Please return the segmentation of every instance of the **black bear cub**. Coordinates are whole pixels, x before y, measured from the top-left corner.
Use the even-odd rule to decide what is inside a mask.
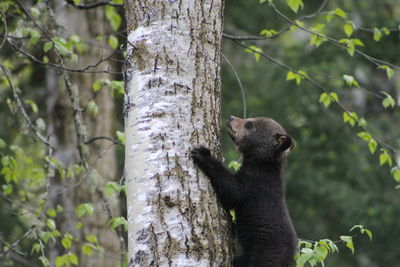
[[[272,119],[263,117],[244,119],[231,116],[228,122],[228,132],[236,146],[243,155],[243,161],[240,170],[233,175],[224,167],[222,163],[212,156],[209,149],[203,146],[192,150],[191,155],[195,163],[209,178],[219,200],[226,209],[234,209],[236,214],[236,227],[239,241],[243,250],[243,255],[235,259],[234,266],[269,267],[282,267],[291,266],[294,262],[293,258],[297,244],[296,234],[289,215],[285,200],[284,185],[282,174],[282,166],[287,155],[294,145],[292,138],[288,136],[282,126]]]

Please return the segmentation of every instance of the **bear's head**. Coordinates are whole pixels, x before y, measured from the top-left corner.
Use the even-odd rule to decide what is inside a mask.
[[[280,161],[285,158],[294,145],[293,139],[288,135],[281,125],[274,120],[270,118],[263,117],[243,119],[237,117],[231,116],[227,122],[229,134],[240,152],[243,154],[244,158],[250,159],[256,161],[265,161],[269,162]]]

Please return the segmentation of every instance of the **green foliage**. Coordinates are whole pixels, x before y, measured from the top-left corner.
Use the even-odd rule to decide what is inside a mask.
[[[307,75],[305,71],[300,70],[297,72],[290,71],[287,73],[286,80],[294,80],[298,86],[301,82],[301,81],[307,77]]]
[[[105,185],[104,189],[105,193],[110,197],[115,194],[119,195],[121,192],[125,192],[126,186],[124,185],[119,185],[118,183],[114,182],[109,182]]]
[[[117,227],[122,226],[125,231],[128,231],[128,224],[125,218],[123,217],[115,217],[111,219],[110,219],[108,223],[108,225],[111,229],[115,230]]]
[[[263,51],[262,49],[256,46],[249,46],[249,48],[245,50],[246,52],[251,53],[254,55],[256,62],[258,62],[260,58],[260,53],[264,52]]]
[[[304,5],[302,0],[286,0],[287,5],[290,7],[293,12],[297,13],[300,8],[301,10],[304,6]]]
[[[94,100],[93,99],[89,101],[86,106],[87,109],[94,117],[97,116],[98,112],[99,112],[98,107]]]
[[[318,47],[324,42],[328,40],[324,37],[324,33],[323,31],[325,27],[325,24],[318,24],[314,27],[310,28],[310,30],[317,34],[312,34],[310,40],[310,44],[316,46],[314,47]]]
[[[94,208],[92,204],[88,203],[84,203],[79,205],[76,207],[76,213],[79,218],[87,214],[88,215],[92,215],[94,211]]]
[[[392,163],[392,158],[389,154],[387,150],[387,149],[382,148],[381,151],[379,158],[379,162],[381,166],[385,164],[389,164],[387,165],[392,166],[393,162]]]
[[[348,231],[351,232],[354,230],[359,230],[361,234],[365,234],[370,238],[368,239],[372,240],[372,232],[368,229],[367,229],[362,225],[355,225]]]
[[[69,253],[59,256],[57,256],[55,260],[56,267],[60,267],[64,266],[68,267],[72,265],[74,265],[78,266],[78,257],[73,253]]]
[[[343,78],[348,86],[350,86],[359,87],[359,83],[356,80],[352,75],[343,75]]]
[[[373,38],[376,42],[380,41],[381,37],[382,37],[382,33],[379,29],[375,27],[373,30]]]
[[[228,165],[228,168],[232,169],[236,172],[240,169],[241,165],[242,164],[237,161],[230,161]]]
[[[352,35],[353,31],[353,24],[351,23],[346,23],[344,26],[344,31],[348,38],[349,37]]]
[[[353,255],[354,253],[354,246],[353,241],[351,236],[340,236],[340,239],[344,241],[346,245],[352,252]]]
[[[108,44],[109,44],[111,48],[116,49],[118,48],[119,41],[118,40],[114,35],[111,35],[108,40]]]
[[[396,103],[394,99],[391,95],[384,91],[382,91],[382,94],[386,95],[385,96],[385,97],[382,102],[382,105],[386,108],[390,107],[394,108],[396,105]]]
[[[120,131],[116,131],[116,135],[118,140],[122,143],[125,144],[125,133]]]
[[[64,237],[61,241],[62,246],[66,249],[72,248],[71,247],[73,239],[73,237],[70,233],[66,233],[64,236]]]
[[[112,29],[115,31],[119,29],[121,25],[122,21],[122,19],[114,7],[110,6],[106,6],[105,9],[105,13],[106,17],[110,24]]]
[[[270,30],[265,29],[261,31],[260,34],[260,35],[264,36],[269,37],[273,36],[277,34],[277,31],[273,29],[268,29]]]
[[[339,43],[346,45],[347,49],[347,53],[348,52],[350,56],[353,56],[356,48],[356,46],[364,46],[364,44],[360,39],[356,38],[352,39],[348,39],[344,38],[339,40]]]
[[[356,113],[354,112],[349,112],[345,111],[347,112],[343,112],[343,119],[345,123],[349,123],[353,128],[358,120],[358,117]]]
[[[339,102],[339,98],[337,94],[335,92],[327,93],[325,92],[320,95],[320,97],[319,102],[323,104],[325,107],[329,107],[332,101],[333,102]]]
[[[392,79],[390,78],[392,77],[394,73],[393,69],[386,65],[381,65],[377,68],[385,70],[387,74],[388,79]]]

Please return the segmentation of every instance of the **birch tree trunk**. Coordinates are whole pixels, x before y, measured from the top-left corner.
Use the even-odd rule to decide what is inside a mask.
[[[218,155],[220,154],[219,124],[220,114],[220,56],[223,15],[223,0],[183,1],[127,0],[125,4],[128,29],[128,51],[124,69],[126,86],[125,107],[125,123],[126,145],[125,173],[127,181],[128,221],[129,226],[128,235],[130,266],[231,266],[232,246],[232,238],[230,224],[225,211],[220,207],[207,178],[195,168],[190,158],[190,150],[199,144],[205,144]]]

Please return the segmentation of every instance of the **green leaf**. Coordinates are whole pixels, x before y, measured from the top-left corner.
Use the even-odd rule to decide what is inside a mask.
[[[385,70],[387,75],[388,79],[392,79],[390,78],[392,77],[394,73],[393,69],[386,65],[381,65],[377,68],[383,69]]]
[[[0,149],[2,149],[6,147],[6,144],[4,140],[0,138]]]
[[[334,12],[334,14],[342,18],[347,18],[347,14],[341,9],[340,8],[336,8],[333,12]]]
[[[117,13],[114,7],[107,5],[105,8],[105,13],[106,17],[110,24],[112,29],[115,31],[118,30],[121,24],[122,20],[121,16]]]
[[[46,54],[53,46],[53,43],[51,42],[46,42],[43,46],[43,50]]]
[[[332,101],[339,102],[339,98],[337,94],[335,92],[331,92],[329,95],[332,100]]]
[[[85,244],[82,246],[82,250],[83,254],[85,254],[89,256],[93,255],[92,254],[92,245],[90,244]]]
[[[114,49],[117,49],[118,47],[119,42],[117,38],[113,35],[111,35],[108,40],[108,44]]]
[[[398,182],[400,182],[400,171],[399,167],[396,167],[392,168],[391,172],[394,179]]]
[[[366,233],[370,240],[372,240],[372,232],[370,230],[366,229],[364,229],[365,233]]]
[[[114,80],[110,82],[111,92],[112,96],[119,95],[123,96],[125,92],[124,91],[124,81],[120,81]]]
[[[382,37],[382,33],[381,32],[378,28],[374,28],[373,31],[373,38],[376,42],[380,41],[381,37]]]
[[[41,249],[40,243],[34,243],[31,248],[31,254],[35,253],[33,252],[39,253]]]
[[[345,34],[349,37],[352,35],[353,31],[353,27],[352,23],[348,23],[344,25],[344,30]]]
[[[348,86],[352,86],[359,87],[359,83],[356,80],[352,75],[345,75],[347,74],[343,75],[343,78]]]
[[[125,218],[123,217],[114,217],[108,222],[108,226],[112,229],[114,229],[120,226],[123,226],[125,231],[129,230],[128,229],[128,224]]]
[[[396,103],[392,96],[387,93],[388,92],[382,91],[381,91],[386,97],[383,99],[382,104],[385,108],[392,107],[393,109],[396,105]]]
[[[46,213],[47,213],[48,216],[52,217],[56,217],[57,213],[55,209],[51,208],[49,209],[48,209]]]
[[[277,31],[273,29],[268,30],[266,29],[265,29],[261,31],[260,34],[260,35],[264,36],[269,37],[273,36],[277,34]]]
[[[237,222],[236,221],[236,213],[234,209],[230,209],[232,210],[229,210],[232,220],[233,223]]]
[[[313,254],[307,253],[305,254],[301,254],[299,258],[296,261],[296,267],[303,267],[305,263],[307,263],[313,256]]]
[[[286,1],[288,5],[292,10],[292,11],[296,13],[298,12],[299,8],[303,8],[304,6],[303,2],[301,1],[303,0],[288,0]]]
[[[122,143],[125,144],[125,133],[120,131],[116,131],[116,135],[118,140]]]
[[[38,8],[34,7],[31,7],[30,10],[32,16],[36,18],[38,18],[40,16],[40,12]]]
[[[94,116],[96,116],[98,113],[99,112],[98,107],[94,100],[93,99],[91,100],[87,103],[87,106],[86,106],[89,112]]]
[[[78,257],[73,253],[68,253],[69,262],[70,262],[75,265],[78,265]]]
[[[38,258],[42,265],[45,267],[49,266],[50,264],[47,258],[43,256],[41,256]]]
[[[358,136],[363,140],[367,142],[369,142],[372,138],[370,134],[366,132],[361,132],[357,134],[359,135]]]
[[[327,93],[326,94],[325,92],[321,94],[319,100],[320,104],[321,102],[325,107],[329,107],[329,106],[331,102],[331,100]]]
[[[96,245],[98,244],[98,241],[96,236],[92,234],[87,234],[89,235],[85,235],[85,239],[89,242]]]
[[[345,111],[347,112],[343,112],[343,118],[345,123],[348,123],[353,127],[357,121],[357,114],[354,112],[349,112]]]
[[[258,62],[260,58],[260,53],[264,52],[263,51],[262,49],[257,47],[258,46],[249,46],[249,48],[245,50],[246,52],[251,53],[254,55],[256,62]]]
[[[67,233],[64,236],[64,237],[61,241],[62,246],[66,249],[69,249],[71,247],[73,238],[71,234]]]
[[[54,220],[50,219],[48,219],[46,224],[49,229],[54,230],[56,229],[56,225]]]
[[[237,161],[230,161],[228,165],[228,168],[232,169],[236,172],[240,169],[241,165],[242,164]]]
[[[90,215],[92,215],[94,211],[93,205],[89,203],[85,203],[78,205],[78,207],[76,209],[76,213],[79,218],[87,214]]]
[[[110,182],[112,181],[108,182],[105,186],[104,190],[107,196],[111,197],[114,193],[115,193],[119,194],[121,190],[121,186],[115,182]]]
[[[354,248],[353,241],[351,236],[340,236],[340,239],[344,241],[346,245],[352,252],[353,255],[354,253]]]
[[[33,113],[36,114],[38,113],[38,108],[35,102],[32,100],[27,99],[27,100],[24,101],[25,103],[31,107]]]
[[[327,256],[328,254],[328,248],[325,246],[315,246],[314,249],[314,253],[317,258],[319,262],[323,262]]]
[[[367,124],[366,120],[364,118],[360,118],[358,121],[358,126],[363,127],[365,127]]]
[[[297,85],[299,85],[304,78],[308,76],[307,75],[305,71],[299,70],[297,73],[290,71],[287,73],[286,80],[295,80]]]
[[[70,42],[71,41],[76,45],[80,43],[81,41],[80,37],[79,36],[75,34],[71,34],[69,37]]]
[[[368,144],[368,148],[369,148],[371,154],[374,154],[376,150],[378,144],[377,143],[374,139],[371,139]]]
[[[110,81],[109,80],[105,78],[101,78],[101,79],[96,80],[93,84],[92,88],[94,92],[96,92],[102,89],[104,85],[105,86],[106,86],[110,85]]]
[[[390,166],[392,166],[392,159],[390,155],[389,155],[387,150],[385,149],[381,149],[381,153],[379,157],[379,161],[381,166],[385,164],[386,163]]]
[[[381,31],[386,35],[390,35],[390,32],[388,28],[387,27],[383,27],[382,29],[381,27]]]

